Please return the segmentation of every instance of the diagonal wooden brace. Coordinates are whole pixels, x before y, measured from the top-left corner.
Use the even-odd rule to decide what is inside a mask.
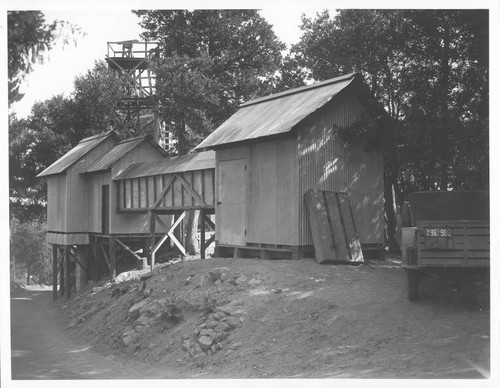
[[[115,241],[119,244],[127,251],[139,260],[143,259],[142,258],[125,244],[117,238],[115,238]]]

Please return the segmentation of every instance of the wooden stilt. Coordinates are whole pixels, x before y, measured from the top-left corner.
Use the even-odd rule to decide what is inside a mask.
[[[64,249],[65,248],[61,249],[61,253],[60,272],[60,283],[59,281],[60,287],[60,296],[63,296],[65,293],[66,284],[65,281],[65,269],[66,265],[65,262]]]
[[[110,274],[112,280],[116,277],[116,242],[114,237],[110,237],[109,242],[109,249],[110,269]]]
[[[58,248],[56,244],[52,245],[53,266],[53,301],[57,300],[57,290],[58,278],[57,280],[58,274]]]
[[[201,259],[205,259],[205,253],[206,249],[205,240],[205,213],[204,209],[201,209],[199,218],[201,223],[201,233],[200,238],[201,242],[200,247],[200,257]]]
[[[155,248],[156,242],[155,238],[156,230],[155,232],[156,222],[155,216],[153,212],[154,211],[149,211],[149,216],[150,238],[150,267],[152,271],[154,268],[155,262],[154,264],[155,258]]]
[[[70,255],[70,251],[69,246],[65,246],[64,249],[65,265],[66,275],[65,273],[66,287],[66,296],[68,300],[71,296],[71,276]]]

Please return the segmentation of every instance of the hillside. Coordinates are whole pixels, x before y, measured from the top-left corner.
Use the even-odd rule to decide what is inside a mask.
[[[61,322],[80,343],[91,345],[98,353],[115,355],[136,365],[145,364],[176,369],[181,378],[200,377],[262,378],[271,377],[430,378],[483,377],[489,374],[489,304],[483,297],[473,304],[467,303],[461,294],[438,284],[431,285],[422,301],[413,304],[406,299],[406,279],[397,259],[357,266],[339,265],[318,265],[312,258],[299,261],[213,258],[206,260],[190,260],[157,267],[152,273],[142,272],[123,274],[118,278],[119,283],[90,284],[69,301],[61,297],[57,302]],[[132,275],[143,279],[123,279]]]

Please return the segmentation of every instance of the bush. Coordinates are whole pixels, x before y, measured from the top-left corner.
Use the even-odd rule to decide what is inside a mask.
[[[30,278],[39,284],[50,284],[52,281],[52,257],[50,245],[46,241],[46,224],[39,221],[31,221],[22,223],[17,218],[12,218],[10,226],[10,248],[11,262],[17,269],[23,268],[26,275],[26,283],[30,285]]]

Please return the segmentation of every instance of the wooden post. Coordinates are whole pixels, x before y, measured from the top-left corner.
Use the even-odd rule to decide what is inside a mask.
[[[110,276],[113,280],[116,276],[116,244],[115,237],[110,236],[109,241],[109,249],[110,269]]]
[[[201,208],[199,217],[201,224],[201,233],[200,238],[201,242],[200,251],[200,255],[201,259],[205,259],[205,252],[206,248],[205,243],[205,210]]]
[[[65,265],[66,275],[65,273],[66,289],[66,296],[68,300],[71,296],[71,276],[70,255],[70,247],[66,245],[64,248]]]
[[[56,301],[57,299],[57,287],[58,281],[57,276],[58,278],[58,271],[57,273],[58,267],[58,248],[56,244],[52,245],[53,266],[53,300]]]
[[[155,233],[156,222],[153,211],[149,211],[149,216],[150,236],[150,262],[151,270],[155,269],[154,268],[155,262],[154,264],[155,258],[154,250],[156,244],[155,237],[156,231]]]
[[[60,270],[59,268],[60,274],[60,283],[59,281],[60,287],[60,296],[63,296],[65,293],[65,289],[66,285],[65,280],[65,267],[66,267],[65,263],[64,248],[62,248],[61,251],[61,256],[62,254],[60,265]]]

